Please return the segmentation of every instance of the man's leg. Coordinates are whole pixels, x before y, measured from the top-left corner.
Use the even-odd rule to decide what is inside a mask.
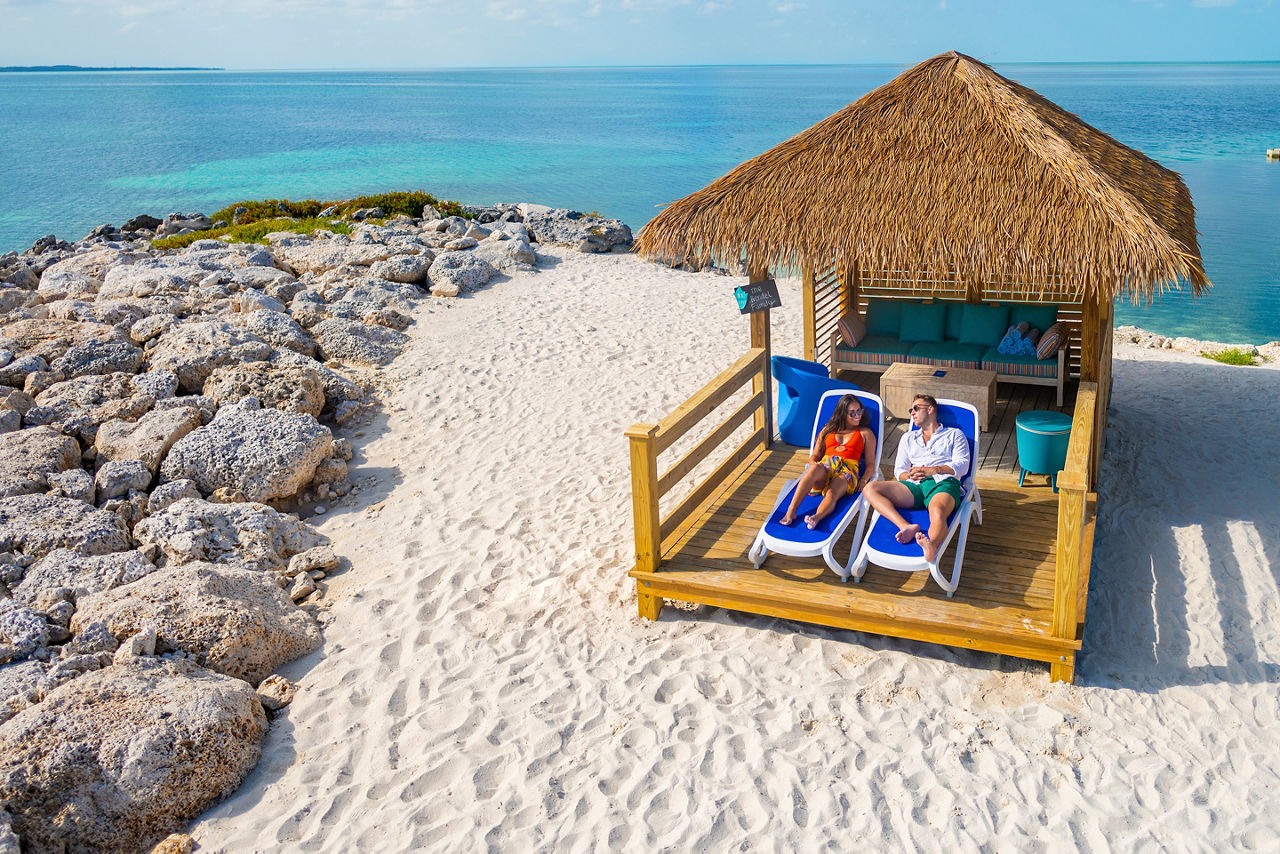
[[[870,505],[884,517],[897,526],[899,530],[896,536],[899,542],[908,543],[919,533],[919,526],[907,522],[898,509],[909,509],[915,506],[916,497],[909,487],[901,481],[873,481],[864,487],[864,492]]]
[[[937,552],[937,545],[946,535],[948,529],[947,520],[950,514],[955,507],[955,499],[948,493],[939,490],[931,496],[928,505],[930,524],[928,533],[920,532],[916,534],[916,541],[921,547],[927,561],[931,563],[935,560]]]

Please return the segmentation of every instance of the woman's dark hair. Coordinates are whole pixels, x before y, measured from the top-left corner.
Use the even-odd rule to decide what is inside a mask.
[[[866,426],[863,416],[865,416],[865,408],[858,397],[853,394],[847,394],[840,397],[832,416],[819,433],[818,439],[823,441],[830,432],[844,432],[850,408],[856,403],[861,412],[857,426],[862,427]]]

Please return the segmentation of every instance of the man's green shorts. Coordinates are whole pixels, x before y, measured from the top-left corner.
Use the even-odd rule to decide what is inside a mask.
[[[962,499],[962,491],[960,483],[955,477],[949,477],[937,482],[931,477],[920,483],[909,481],[903,481],[914,497],[915,501],[912,509],[925,509],[934,496],[943,493],[951,495],[957,507]]]

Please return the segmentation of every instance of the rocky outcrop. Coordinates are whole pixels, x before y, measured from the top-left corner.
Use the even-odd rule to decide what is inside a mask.
[[[148,627],[156,631],[156,653],[180,651],[194,655],[198,664],[256,684],[278,667],[319,647],[320,633],[314,619],[296,607],[270,576],[259,571],[202,563],[194,563],[152,575],[143,580],[82,598],[70,625],[73,633],[94,622],[102,622],[116,638],[126,638]]]
[[[243,322],[245,330],[267,342],[277,349],[288,349],[308,357],[314,356],[316,348],[315,342],[299,323],[283,311],[260,309],[246,314]]]
[[[173,445],[161,466],[163,480],[191,479],[206,494],[222,489],[232,490],[248,501],[262,501],[293,496],[311,480],[317,465],[332,453],[332,433],[311,416],[267,408],[256,409],[242,404],[232,404],[221,408],[209,424],[193,431]]]
[[[49,425],[63,433],[80,437],[91,443],[100,424],[114,419],[136,420],[152,408],[156,399],[138,387],[132,375],[125,373],[114,373],[102,375],[92,375],[55,383],[35,396],[36,406],[30,409],[23,418],[26,426]]]
[[[208,671],[188,662],[145,659],[97,670],[54,689],[40,704],[31,706],[0,725],[0,802],[4,802],[26,851],[143,851],[234,790],[258,760],[267,723],[262,706],[248,683]]]
[[[373,367],[387,364],[397,356],[408,341],[408,336],[395,330],[337,318],[330,318],[315,325],[311,331],[316,341],[319,353],[325,360],[336,360],[344,363]]]
[[[473,253],[460,251],[449,251],[439,254],[431,266],[429,274],[432,294],[438,296],[455,296],[464,291],[477,289],[489,281],[496,271],[489,262]]]
[[[50,476],[81,466],[81,454],[79,445],[75,440],[48,427],[43,426],[0,435],[0,497],[43,493],[51,489]]]
[[[268,362],[253,362],[216,369],[205,382],[204,394],[220,404],[237,402],[247,397],[254,397],[264,406],[284,411],[309,415],[317,419],[323,410],[325,402],[323,381],[318,371],[303,364],[280,364]]]
[[[290,516],[258,503],[217,504],[198,499],[182,498],[137,524],[133,533],[140,547],[156,546],[159,550],[159,563],[167,568],[198,562],[230,564],[263,571],[284,569],[293,555],[324,544],[325,538],[309,526]]]
[[[187,393],[199,393],[205,381],[215,368],[230,364],[267,360],[272,352],[272,347],[256,335],[225,321],[207,320],[182,323],[171,328],[162,335],[148,354],[147,363],[150,370],[167,370],[173,372],[178,378],[180,388]]]
[[[158,471],[160,463],[173,445],[202,424],[202,410],[197,406],[181,405],[151,411],[136,421],[112,420],[101,425],[94,436],[98,459],[106,461],[125,460],[140,460],[153,473]]]
[[[0,551],[15,551],[32,558],[40,558],[61,547],[85,555],[99,555],[128,550],[131,546],[128,530],[117,515],[72,499],[42,495],[24,495],[0,499]]]
[[[524,223],[533,239],[542,244],[568,246],[578,251],[595,253],[629,249],[634,240],[630,228],[619,220],[587,215],[567,209],[531,210],[525,212]]]
[[[140,552],[133,550],[101,555],[83,555],[67,549],[55,549],[27,569],[22,579],[13,589],[14,595],[23,602],[34,605],[43,596],[65,589],[74,600],[90,594],[106,591],[137,580],[155,571],[156,566]]]

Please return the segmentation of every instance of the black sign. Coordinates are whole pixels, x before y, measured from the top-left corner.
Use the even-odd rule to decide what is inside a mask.
[[[773,279],[768,279],[761,282],[752,283],[735,288],[734,294],[741,314],[746,314],[781,307],[781,302],[776,283]]]

